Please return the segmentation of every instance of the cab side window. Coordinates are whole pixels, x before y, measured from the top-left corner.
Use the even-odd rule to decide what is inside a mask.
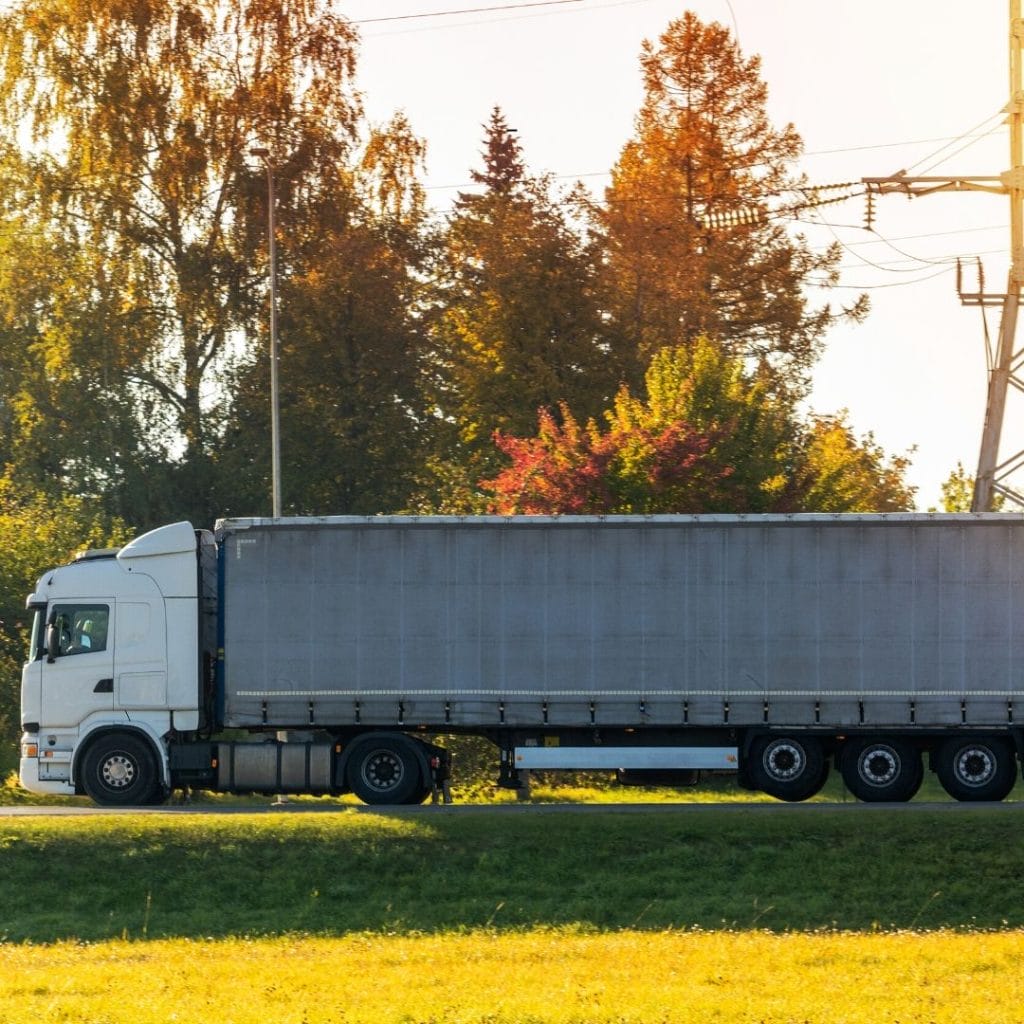
[[[59,657],[100,652],[106,650],[109,621],[109,607],[104,605],[55,605],[51,611],[49,626],[55,632],[57,639],[57,653]]]

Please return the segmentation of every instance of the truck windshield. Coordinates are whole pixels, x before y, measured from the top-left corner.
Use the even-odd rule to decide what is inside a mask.
[[[43,652],[43,625],[45,609],[36,607],[33,611],[33,615],[29,648],[28,653],[28,661],[33,661],[39,658]]]

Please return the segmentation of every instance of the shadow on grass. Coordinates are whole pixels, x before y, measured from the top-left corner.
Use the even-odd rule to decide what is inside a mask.
[[[764,809],[712,811],[693,816],[547,813],[541,815],[437,814],[397,817],[345,811],[327,815],[9,819],[0,821],[0,937],[9,942],[246,935],[446,932],[482,928],[502,930],[568,926],[589,930],[700,928],[704,929],[845,930],[1024,927],[1024,847],[1019,843],[1020,814],[977,809],[954,814],[925,810],[905,813],[893,812],[772,814]]]

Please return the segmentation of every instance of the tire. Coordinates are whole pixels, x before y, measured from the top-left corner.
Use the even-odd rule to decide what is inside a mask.
[[[360,800],[371,805],[391,805],[419,802],[415,797],[424,791],[418,756],[409,742],[400,738],[383,738],[362,741],[352,752],[347,763],[346,777],[349,788]]]
[[[101,736],[89,746],[82,761],[81,785],[87,795],[99,806],[140,806],[158,802],[163,793],[154,753],[148,741],[139,736],[128,733],[112,733]]]
[[[411,805],[419,805],[424,803],[432,794],[432,787],[422,782],[419,787],[404,803]]]
[[[879,738],[855,739],[846,743],[840,756],[839,765],[844,782],[851,793],[860,800],[867,802],[908,802],[918,791],[923,780],[923,764],[920,751],[904,739],[879,737]]]
[[[778,799],[792,802],[805,800],[819,792],[827,779],[829,771],[821,741],[813,736],[787,736],[765,735],[755,739],[750,748],[748,764],[749,777],[754,787]]]
[[[1012,745],[1009,741],[998,737],[960,738],[945,741],[935,754],[936,773],[943,788],[952,797],[960,801],[1002,801],[1009,793],[1016,782],[1016,762]]]

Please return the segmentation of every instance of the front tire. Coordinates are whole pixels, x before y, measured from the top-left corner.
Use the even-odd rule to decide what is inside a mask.
[[[1012,745],[1005,739],[995,737],[961,738],[946,741],[937,751],[935,757],[936,773],[942,786],[950,796],[960,801],[1002,801],[1009,793],[1016,782],[1016,763]]]
[[[156,759],[149,743],[141,737],[127,733],[112,733],[100,737],[90,745],[82,761],[81,785],[87,795],[99,806],[140,806],[154,803],[162,793]]]
[[[908,802],[918,791],[923,780],[923,765],[920,751],[908,742],[898,738],[852,740],[845,745],[839,759],[839,767],[846,786],[855,797],[866,802]]]
[[[423,792],[420,765],[415,751],[409,742],[397,737],[364,740],[353,750],[347,763],[346,776],[349,788],[360,800],[371,805],[392,805],[419,802],[415,797]]]
[[[755,738],[750,748],[748,770],[753,787],[778,799],[791,802],[806,800],[820,791],[828,777],[829,769],[821,741],[815,736],[784,736],[766,735]]]

